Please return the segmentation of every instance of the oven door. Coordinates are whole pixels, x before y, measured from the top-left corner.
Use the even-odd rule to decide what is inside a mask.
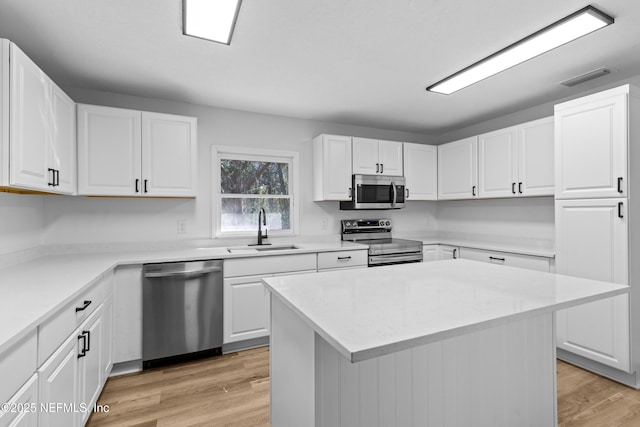
[[[353,175],[353,180],[354,198],[354,209],[397,209],[405,206],[405,178],[400,176]]]
[[[376,255],[372,256],[370,255],[368,259],[368,266],[370,267],[388,265],[398,264],[419,262],[423,262],[423,253],[399,253],[397,254]]]

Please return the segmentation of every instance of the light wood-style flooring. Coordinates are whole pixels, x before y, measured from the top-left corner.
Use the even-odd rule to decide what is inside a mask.
[[[170,426],[229,426],[240,427],[269,426],[269,349],[265,347],[207,359],[110,378],[98,402],[99,405],[109,405],[109,413],[93,413],[87,426],[133,426],[137,427]],[[595,427],[640,426],[640,391],[634,390],[558,360],[558,409],[559,427]]]

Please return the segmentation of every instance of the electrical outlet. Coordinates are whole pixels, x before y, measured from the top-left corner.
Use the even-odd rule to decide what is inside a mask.
[[[327,230],[328,228],[328,219],[326,216],[322,218],[321,225],[321,230]]]
[[[187,220],[183,219],[179,219],[178,221],[177,219],[177,234],[186,234],[187,232]]]

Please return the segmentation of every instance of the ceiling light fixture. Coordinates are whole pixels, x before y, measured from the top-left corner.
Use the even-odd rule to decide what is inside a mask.
[[[242,0],[183,0],[183,34],[212,41],[229,45]]]
[[[448,95],[542,54],[594,31],[614,23],[614,19],[610,16],[591,6],[588,6],[503,49],[456,73],[428,87],[427,91],[435,92]]]

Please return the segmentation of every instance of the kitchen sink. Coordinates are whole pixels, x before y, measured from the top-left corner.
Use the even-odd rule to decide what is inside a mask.
[[[292,245],[267,245],[259,246],[252,246],[232,247],[226,249],[230,253],[250,253],[254,252],[277,251],[282,251],[299,249],[299,247]]]

